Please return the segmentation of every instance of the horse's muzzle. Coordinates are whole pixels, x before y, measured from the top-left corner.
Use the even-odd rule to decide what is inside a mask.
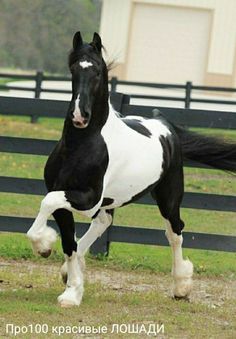
[[[87,127],[89,123],[89,119],[81,117],[82,118],[73,118],[72,121],[74,127],[77,128],[85,128]]]

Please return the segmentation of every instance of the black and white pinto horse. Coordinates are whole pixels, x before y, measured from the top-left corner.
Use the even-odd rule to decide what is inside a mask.
[[[39,213],[27,234],[32,243],[34,251],[44,257],[50,256],[52,245],[56,239],[56,232],[47,225],[47,219],[53,215],[60,229],[63,251],[66,259],[60,271],[66,284],[65,291],[58,298],[59,304],[64,307],[80,304],[83,294],[84,254],[112,223],[113,210],[134,201],[147,192],[150,191],[157,204],[162,215],[166,221],[166,234],[173,253],[172,273],[174,281],[174,296],[185,297],[189,295],[192,284],[193,264],[188,260],[184,260],[182,254],[182,232],[184,224],[180,217],[180,206],[184,191],[183,180],[183,158],[195,160],[226,170],[236,170],[236,152],[235,145],[228,145],[211,138],[203,137],[172,125],[161,116],[154,119],[130,116],[122,119],[109,102],[107,67],[102,57],[102,43],[99,35],[94,33],[93,41],[88,44],[83,42],[79,31],[73,37],[73,48],[69,57],[69,65],[72,75],[72,98],[65,121],[61,139],[47,161],[45,169],[45,182],[49,192],[42,201]],[[73,216],[74,210],[92,219],[90,228],[77,243]]]

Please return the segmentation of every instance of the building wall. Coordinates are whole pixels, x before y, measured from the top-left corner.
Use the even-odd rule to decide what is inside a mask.
[[[204,74],[200,84],[228,86],[236,86],[236,50],[235,46],[236,36],[236,0],[230,0],[225,1],[221,0],[118,0],[103,0],[102,14],[100,32],[105,46],[109,54],[110,59],[116,59],[117,66],[114,70],[113,73],[123,79],[129,80],[129,71],[126,66],[130,63],[129,58],[132,53],[130,47],[132,44],[132,39],[138,26],[136,14],[137,8],[141,9],[141,4],[145,8],[167,8],[176,9],[177,14],[178,9],[182,9],[181,13],[192,13],[193,10],[207,12],[212,16],[209,22],[210,28],[206,28],[206,34],[210,36],[207,38],[202,35],[202,39],[207,39],[207,53],[204,57],[206,62],[201,61]],[[139,63],[138,59],[139,55],[134,55],[135,62]],[[144,77],[143,81],[148,81],[143,72],[142,77]],[[151,11],[147,14],[147,20],[149,14],[151,18]],[[141,19],[140,26],[144,24]],[[173,54],[173,60],[177,56]],[[178,44],[175,49],[178,50]],[[150,45],[150,54],[152,52]],[[152,67],[147,64],[146,67]]]

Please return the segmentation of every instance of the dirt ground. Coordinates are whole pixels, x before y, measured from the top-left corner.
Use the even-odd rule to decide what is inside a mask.
[[[136,291],[140,292],[145,291],[155,291],[157,290],[167,296],[171,296],[171,291],[167,289],[172,283],[171,275],[150,273],[150,272],[141,273],[138,271],[118,271],[105,268],[93,268],[86,267],[86,281],[89,283],[94,283],[98,282],[110,289],[120,291],[120,293],[130,291]],[[231,280],[230,277],[204,277],[195,274],[194,279],[194,287],[190,297],[190,301],[209,305],[213,308],[225,304],[229,300],[236,299],[236,280]],[[2,281],[2,277],[4,274],[4,270],[8,268],[13,272],[19,271],[20,276],[22,277],[31,273],[36,270],[46,276],[59,275],[60,264],[56,263],[46,264],[30,262],[31,261],[0,260],[0,271],[1,275],[0,282],[0,292],[10,288],[10,282]]]
[[[130,294],[155,292],[169,300],[171,296],[172,277],[168,274],[134,271],[122,271],[104,267],[100,268],[91,267],[87,267],[86,272],[86,281],[90,284],[96,284],[101,285],[104,291],[108,290],[115,294],[115,298],[124,297]],[[227,315],[222,321],[217,317],[213,320],[216,324],[225,328],[232,326],[232,321],[236,312],[236,281],[234,277],[208,277],[200,276],[195,274],[193,291],[190,298],[190,303],[196,306],[196,314],[199,306],[204,305],[209,309],[220,310]],[[59,275],[60,263],[43,263],[27,261],[0,260],[0,292],[22,290],[34,288],[35,289],[40,288],[40,285],[45,284],[45,277],[51,276],[45,287],[52,289]],[[43,277],[42,280],[38,279],[34,282],[32,282],[33,286],[28,285],[27,277]],[[226,329],[224,338],[236,338],[236,332],[234,337],[231,331],[228,337]],[[13,283],[9,278],[9,272],[16,277]],[[162,338],[179,338],[179,336],[165,336]],[[208,338],[218,338],[215,334]],[[192,338],[192,336],[184,336],[184,338]],[[127,337],[132,339],[132,336]],[[223,335],[219,333],[220,337]]]

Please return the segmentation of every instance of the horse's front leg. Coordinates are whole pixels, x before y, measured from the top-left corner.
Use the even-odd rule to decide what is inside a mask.
[[[59,209],[52,213],[60,229],[62,246],[65,258],[65,262],[62,267],[61,273],[64,281],[66,285],[66,289],[63,294],[58,297],[58,300],[62,308],[63,307],[69,307],[75,305],[79,305],[82,299],[83,293],[83,275],[80,263],[78,259],[77,252],[77,244],[75,232],[75,228],[73,214],[69,211],[65,209]]]
[[[44,257],[48,257],[51,253],[51,249],[53,244],[56,240],[57,235],[55,230],[47,226],[47,220],[52,213],[57,209],[62,208],[69,208],[71,207],[65,197],[65,192],[61,191],[55,191],[47,194],[43,200],[42,199],[40,210],[33,224],[27,233],[28,238],[31,240],[33,249],[36,254],[39,254]]]
[[[43,201],[42,200],[40,211],[33,225],[27,234],[33,243],[33,245],[38,253],[42,254],[51,250],[50,246],[52,242],[50,236],[48,239],[48,229],[54,231],[46,226],[46,221],[51,214],[54,214],[61,230],[63,248],[65,255],[67,270],[67,282],[66,289],[63,294],[58,297],[58,300],[61,306],[65,307],[75,305],[79,305],[81,301],[83,292],[83,279],[79,257],[77,253],[77,245],[75,240],[73,220],[67,229],[67,222],[65,216],[65,211],[62,217],[59,212],[63,210],[71,211],[75,209],[88,216],[91,217],[96,213],[100,206],[102,198],[98,199],[98,195],[93,189],[89,189],[86,191],[53,191],[47,194]],[[93,241],[99,236],[99,232],[96,231],[97,236]],[[66,221],[64,225],[62,224]]]
[[[83,287],[83,273],[85,269],[85,265],[84,256],[87,251],[91,245],[95,242],[97,238],[101,236],[104,232],[112,223],[112,219],[113,211],[109,211],[101,210],[98,214],[93,220],[88,231],[84,235],[78,242],[77,251],[77,258],[74,251],[71,257],[65,256],[65,262],[62,267],[61,272],[63,280],[66,284],[66,288],[63,294],[58,297],[58,300],[61,306],[67,306],[78,305],[82,299]],[[56,211],[56,213],[60,211]]]

